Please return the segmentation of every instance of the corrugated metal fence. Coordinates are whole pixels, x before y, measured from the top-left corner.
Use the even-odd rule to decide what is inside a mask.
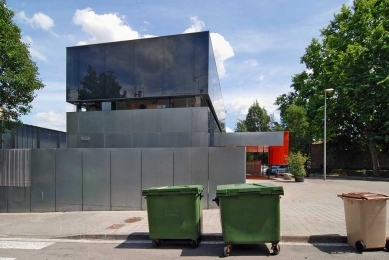
[[[31,181],[30,183],[31,175],[30,167],[31,157],[31,149],[12,149],[10,150],[0,150],[0,186],[25,187],[30,187]]]

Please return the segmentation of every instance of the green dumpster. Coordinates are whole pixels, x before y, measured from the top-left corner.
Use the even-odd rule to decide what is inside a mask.
[[[278,254],[280,250],[279,242],[280,240],[280,195],[284,195],[283,187],[266,183],[261,184],[242,184],[218,185],[215,200],[220,207],[220,212],[223,236],[226,247],[224,247],[224,255],[228,256],[231,250],[232,244],[249,244],[272,243],[272,249],[274,254]]]
[[[200,241],[202,232],[202,204],[201,202],[203,187],[202,185],[186,185],[184,186],[175,186],[155,187],[143,190],[142,195],[146,197],[149,228],[149,235],[152,240],[154,246],[158,247],[162,244],[163,240],[178,239],[190,239],[192,247],[197,247]]]

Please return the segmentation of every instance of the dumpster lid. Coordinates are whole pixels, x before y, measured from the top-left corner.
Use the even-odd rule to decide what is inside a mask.
[[[240,194],[249,193],[257,193],[265,195],[284,195],[284,191],[282,186],[277,186],[273,184],[269,183],[254,183],[252,184],[238,184],[222,185],[218,185],[217,188],[216,196],[218,197],[223,196],[232,196]]]
[[[180,186],[172,186],[154,187],[147,189],[142,190],[142,195],[151,195],[172,194],[196,194],[201,193],[204,189],[202,185],[184,185]]]
[[[369,200],[388,200],[389,198],[388,196],[381,194],[374,193],[370,192],[352,192],[348,193],[343,193],[338,195],[338,197],[344,198],[343,197],[356,199]]]

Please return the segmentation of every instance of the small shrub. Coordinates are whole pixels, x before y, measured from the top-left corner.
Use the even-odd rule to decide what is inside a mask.
[[[304,155],[300,152],[295,153],[291,152],[287,157],[288,165],[289,166],[291,170],[291,174],[294,176],[305,176],[306,174],[305,168],[304,167],[308,157]]]

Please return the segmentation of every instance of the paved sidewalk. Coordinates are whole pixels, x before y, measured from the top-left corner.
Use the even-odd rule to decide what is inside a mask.
[[[346,236],[343,203],[337,194],[348,192],[367,191],[385,194],[389,195],[389,181],[349,180],[330,178],[326,181],[313,177],[306,179],[304,183],[297,183],[280,179],[273,181],[267,181],[247,180],[248,183],[270,182],[284,187],[285,195],[281,200],[281,235],[285,238],[317,236],[326,236],[330,235],[335,237]],[[75,235],[88,235],[91,239],[94,234],[98,238],[102,235],[122,237],[130,235],[143,234],[148,231],[147,211],[102,211],[90,212],[79,212],[27,213],[0,213],[0,237],[25,237],[44,238],[65,237]],[[221,234],[220,214],[217,208],[210,210],[204,210],[203,229],[204,234]],[[132,218],[141,218],[141,220],[133,223],[126,223],[125,221]],[[389,236],[389,217],[386,227]]]

